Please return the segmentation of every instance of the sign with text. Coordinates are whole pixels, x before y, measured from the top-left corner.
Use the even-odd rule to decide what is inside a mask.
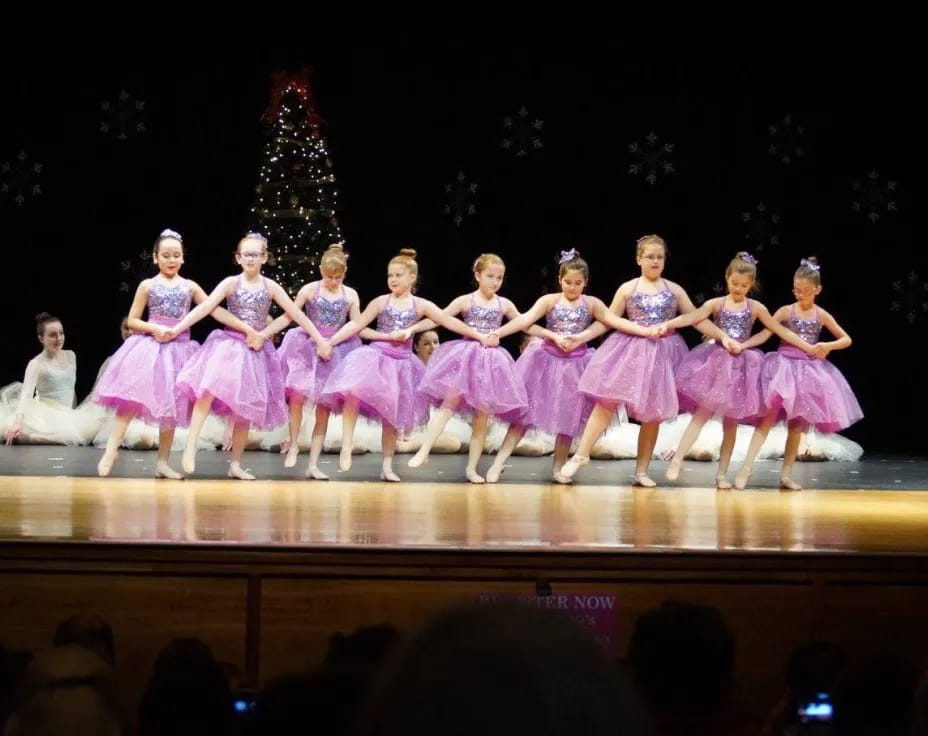
[[[615,646],[617,613],[617,596],[613,594],[602,594],[586,592],[560,592],[547,595],[481,595],[478,600],[480,604],[491,604],[495,602],[518,602],[535,608],[559,611],[586,628],[611,656],[616,656]]]

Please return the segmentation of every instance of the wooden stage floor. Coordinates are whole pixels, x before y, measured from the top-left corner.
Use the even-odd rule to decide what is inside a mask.
[[[122,452],[113,477],[101,479],[92,475],[99,452],[93,448],[21,447],[0,450],[0,540],[5,542],[162,543],[389,549],[623,552],[636,551],[811,552],[920,555],[928,553],[928,460],[913,458],[874,458],[855,463],[801,463],[796,477],[808,487],[803,492],[781,492],[771,487],[779,469],[777,462],[759,462],[755,473],[760,489],[720,492],[708,487],[714,475],[714,463],[687,463],[682,481],[689,485],[638,490],[624,484],[633,467],[630,461],[594,462],[571,488],[546,483],[550,458],[515,458],[499,484],[478,486],[458,482],[464,463],[463,456],[434,456],[427,470],[415,472],[405,468],[403,455],[396,464],[405,481],[396,485],[375,481],[379,455],[358,456],[353,470],[328,482],[305,481],[297,470],[284,471],[279,454],[247,453],[246,464],[265,480],[242,482],[221,477],[227,458],[223,453],[199,453],[197,475],[186,481],[156,481],[149,475],[155,454]],[[333,472],[336,456],[326,456],[323,468]],[[653,465],[655,479],[663,476],[664,462]]]

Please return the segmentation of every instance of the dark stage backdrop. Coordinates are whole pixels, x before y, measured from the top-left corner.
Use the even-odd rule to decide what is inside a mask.
[[[635,239],[655,231],[671,244],[666,276],[681,283],[697,303],[721,292],[725,265],[736,250],[749,249],[760,259],[761,299],[771,310],[790,301],[791,276],[801,257],[814,253],[821,259],[824,288],[820,301],[855,339],[852,348],[832,355],[859,395],[867,418],[847,432],[869,450],[919,452],[926,400],[918,351],[928,323],[928,262],[914,235],[923,130],[912,113],[910,59],[870,55],[773,55],[705,61],[692,57],[493,51],[476,46],[435,48],[306,46],[265,53],[239,41],[226,53],[159,53],[144,47],[135,54],[61,54],[52,70],[26,54],[5,60],[0,91],[4,105],[0,210],[7,271],[2,296],[5,346],[0,383],[21,379],[26,360],[38,350],[31,318],[42,309],[61,316],[79,360],[79,397],[89,390],[100,362],[120,344],[118,328],[139,278],[155,273],[141,257],[164,226],[177,229],[186,237],[185,275],[210,290],[222,276],[236,272],[231,251],[248,225],[265,135],[260,116],[267,106],[272,70],[312,66],[313,90],[339,189],[339,219],[351,256],[348,280],[366,300],[385,291],[385,262],[402,246],[420,251],[420,294],[441,304],[470,288],[470,265],[480,252],[497,251],[508,264],[503,293],[523,309],[555,284],[558,251],[577,247],[593,267],[590,292],[608,301],[619,283],[635,275]],[[194,330],[201,339],[212,326],[208,319]]]

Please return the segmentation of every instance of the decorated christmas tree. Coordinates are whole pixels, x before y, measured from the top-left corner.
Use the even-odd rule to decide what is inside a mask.
[[[269,276],[282,285],[292,297],[302,284],[312,279],[320,256],[330,243],[343,241],[336,214],[338,208],[334,174],[321,131],[322,119],[317,113],[311,91],[309,70],[296,73],[274,72],[270,103],[262,119],[270,126],[269,139],[265,147],[256,191],[257,198],[252,210],[252,229],[267,236],[271,255],[267,269]]]

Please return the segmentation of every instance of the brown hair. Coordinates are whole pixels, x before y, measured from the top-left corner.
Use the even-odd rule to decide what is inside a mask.
[[[45,333],[45,329],[48,323],[61,322],[60,319],[46,312],[41,312],[35,316],[36,328],[38,337],[43,337]]]
[[[152,254],[156,259],[159,252],[161,243],[165,240],[176,240],[180,245],[183,250],[183,237],[177,232],[169,228],[162,231],[157,238],[154,243]]]
[[[756,281],[757,277],[757,262],[751,254],[745,251],[739,251],[729,263],[725,273],[726,279],[733,273],[747,276]]]
[[[568,271],[575,270],[581,272],[585,282],[589,283],[589,268],[587,262],[580,256],[578,252],[574,251],[574,255],[567,260],[561,262],[559,267],[558,276],[559,280],[565,276]]]
[[[809,256],[801,260],[800,265],[797,269],[794,275],[794,280],[798,279],[807,280],[813,283],[817,286],[821,285],[820,266],[818,259],[814,256]]]

